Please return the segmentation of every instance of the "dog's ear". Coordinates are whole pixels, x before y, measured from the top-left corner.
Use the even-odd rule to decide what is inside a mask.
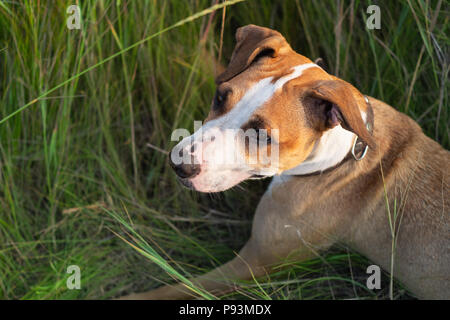
[[[323,58],[320,57],[318,58],[313,62],[316,64],[320,67],[326,72],[328,73],[328,68]]]
[[[306,105],[311,108],[310,113],[316,115],[316,120],[319,119],[320,125],[323,129],[329,129],[334,127],[340,125],[345,129],[353,132],[365,143],[372,149],[376,149],[376,144],[362,117],[361,112],[366,113],[366,120],[374,116],[371,113],[372,110],[368,109],[364,96],[354,87],[350,84],[342,80],[328,80],[326,81],[320,81],[314,84],[311,88],[307,90],[303,100]]]
[[[274,30],[254,25],[248,25],[237,29],[236,34],[236,41],[237,43],[233,52],[230,62],[225,71],[216,78],[216,83],[219,84],[232,78],[246,69],[260,57],[265,56],[275,57],[290,47],[283,36],[278,32]]]

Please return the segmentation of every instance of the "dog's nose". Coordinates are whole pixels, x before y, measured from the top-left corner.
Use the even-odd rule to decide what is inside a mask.
[[[171,166],[175,172],[179,177],[184,179],[188,178],[192,178],[196,176],[200,173],[200,165],[198,164],[185,164],[183,163],[179,164],[175,164],[172,160],[170,156],[169,157],[169,162]]]

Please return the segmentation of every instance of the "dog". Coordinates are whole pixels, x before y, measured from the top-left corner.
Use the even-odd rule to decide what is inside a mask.
[[[274,177],[257,207],[253,222],[251,237],[233,260],[202,276],[192,279],[192,283],[217,296],[233,289],[233,279],[245,280],[270,274],[276,265],[287,260],[300,261],[309,259],[336,243],[342,243],[359,252],[387,271],[394,270],[394,276],[419,299],[450,299],[450,213],[448,208],[450,160],[450,153],[424,134],[419,126],[410,118],[381,101],[363,94],[350,84],[324,71],[321,67],[294,51],[278,31],[249,24],[236,31],[237,43],[228,66],[216,79],[217,91],[210,111],[201,129],[181,141],[171,152],[171,163],[179,179],[186,186],[199,192],[220,192],[249,179]],[[237,143],[235,132],[249,129],[267,131],[264,148],[269,154],[277,152],[278,157],[271,163],[262,162],[262,157],[250,154],[247,143]],[[196,295],[183,284],[162,287],[149,292],[131,295],[128,299],[192,299]],[[240,154],[247,163],[219,165],[218,154]],[[176,164],[173,158],[185,154],[190,161]],[[228,129],[232,134],[223,134]],[[277,129],[278,135],[271,135]]]

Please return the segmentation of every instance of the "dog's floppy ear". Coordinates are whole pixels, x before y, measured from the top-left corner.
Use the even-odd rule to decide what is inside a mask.
[[[216,83],[219,84],[232,78],[246,69],[258,58],[264,55],[275,57],[285,49],[290,49],[290,47],[283,36],[278,32],[274,30],[254,25],[248,25],[237,29],[236,34],[236,39],[237,43],[232,55],[230,62],[225,71],[216,78]]]
[[[350,84],[342,80],[327,80],[316,83],[307,91],[306,98],[313,101],[314,108],[319,109],[314,111],[315,114],[320,113],[321,120],[325,128],[332,128],[340,124],[345,129],[353,132],[365,143],[372,149],[376,149],[376,144],[361,115],[361,111],[366,112],[366,119],[370,120],[373,116],[371,109],[367,108],[366,102],[364,96],[355,88]]]

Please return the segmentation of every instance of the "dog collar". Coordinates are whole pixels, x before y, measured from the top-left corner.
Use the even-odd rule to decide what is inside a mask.
[[[361,160],[366,156],[368,149],[368,145],[365,143],[357,136],[354,141],[353,146],[352,144],[351,154],[356,161],[360,161]],[[370,134],[374,133],[373,132],[373,111],[368,97],[364,96],[367,106],[367,111],[366,127]]]

